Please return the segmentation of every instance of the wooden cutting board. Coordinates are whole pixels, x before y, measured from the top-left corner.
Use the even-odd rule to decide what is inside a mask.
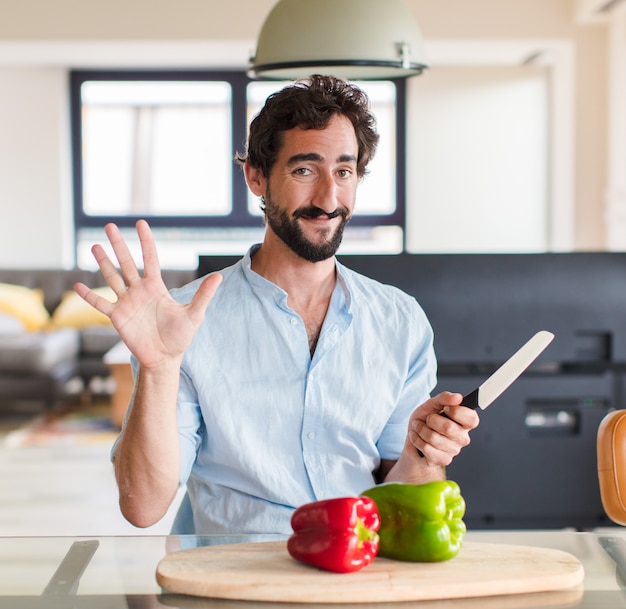
[[[575,556],[559,550],[513,545],[466,542],[458,555],[453,560],[437,563],[415,563],[395,561],[379,557],[371,564],[355,573],[339,574],[320,570],[294,560],[288,553],[284,541],[198,547],[169,554],[159,562],[156,575],[158,584],[168,592],[204,597],[237,600],[302,603],[370,603],[463,598],[551,591],[575,587],[583,581],[584,568]]]

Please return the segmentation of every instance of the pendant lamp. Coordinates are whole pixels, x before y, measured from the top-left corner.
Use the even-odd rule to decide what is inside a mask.
[[[252,78],[271,80],[296,80],[316,73],[332,75],[350,80],[375,80],[403,78],[421,74],[426,67],[421,33],[404,0],[280,0],[269,13],[259,34],[255,56],[250,59],[249,74]]]

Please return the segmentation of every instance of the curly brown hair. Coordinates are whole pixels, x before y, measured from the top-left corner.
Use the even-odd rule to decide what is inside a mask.
[[[366,94],[355,85],[332,76],[314,75],[289,85],[269,96],[261,110],[251,121],[246,153],[236,153],[235,160],[242,165],[247,161],[256,169],[260,169],[264,177],[268,178],[283,143],[283,133],[296,127],[307,129],[324,129],[334,115],[342,115],[350,120],[354,128],[358,144],[357,174],[361,178],[367,173],[367,166],[375,154],[379,136],[376,130],[376,121],[370,110],[369,100]]]

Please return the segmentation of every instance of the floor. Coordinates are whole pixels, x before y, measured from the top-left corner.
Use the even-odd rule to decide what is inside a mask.
[[[0,478],[2,485],[0,504],[0,536],[83,536],[106,535],[159,535],[169,532],[177,505],[158,523],[146,529],[135,528],[124,519],[117,504],[117,489],[109,457],[113,439],[83,445],[74,443],[49,446],[13,446],[3,440],[13,431],[27,424],[31,415],[0,415]]]

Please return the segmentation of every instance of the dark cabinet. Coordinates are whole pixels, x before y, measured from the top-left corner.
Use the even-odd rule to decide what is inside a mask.
[[[466,393],[471,391],[539,329],[551,330],[556,338],[531,367],[489,409],[481,413],[481,426],[472,433],[472,442],[448,469],[448,476],[461,484],[467,503],[467,524],[472,528],[588,528],[609,523],[600,503],[596,454],[596,436],[599,423],[609,410],[626,408],[626,253],[540,253],[536,254],[443,254],[359,255],[339,257],[346,266],[382,282],[394,285],[414,296],[427,313],[434,330],[439,372],[437,391],[444,389]],[[199,273],[203,274],[235,259],[200,257]]]

